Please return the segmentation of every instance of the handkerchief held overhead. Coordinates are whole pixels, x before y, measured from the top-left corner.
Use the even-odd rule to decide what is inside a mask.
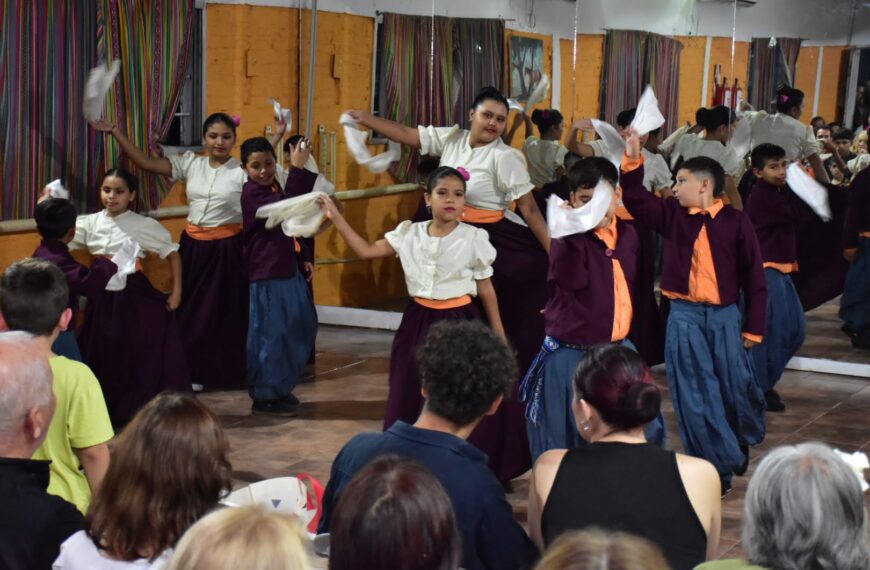
[[[125,289],[127,276],[136,272],[136,263],[141,252],[140,245],[128,237],[123,241],[119,250],[112,258],[112,262],[116,264],[117,268],[117,272],[111,277],[105,288],[108,291],[120,291]]]
[[[390,141],[387,152],[373,157],[366,145],[368,133],[357,128],[357,122],[347,113],[343,113],[338,121],[344,128],[344,133],[348,149],[357,163],[365,167],[373,173],[380,173],[386,171],[392,162],[398,161],[401,156],[401,149],[398,143]]]
[[[272,229],[280,224],[285,235],[292,237],[311,237],[317,232],[324,218],[320,206],[316,203],[319,197],[329,198],[327,193],[315,191],[303,195],[287,199],[260,207],[256,213],[256,217],[266,219],[266,229]]]
[[[622,157],[625,151],[625,141],[621,134],[611,124],[595,119],[591,120],[593,127],[603,142],[606,148],[606,158],[616,166],[617,170],[620,168]]]
[[[548,199],[547,208],[547,220],[550,231],[551,237],[555,239],[570,235],[587,232],[596,228],[605,217],[612,202],[613,189],[605,180],[600,180],[596,186],[591,200],[580,208],[566,208],[566,202],[555,195],[551,195]]]
[[[545,98],[551,83],[548,75],[543,73],[535,88],[530,95],[525,105],[525,106],[516,99],[507,98],[509,111],[514,110],[524,113],[526,109],[531,109]]]
[[[115,59],[112,63],[111,68],[106,68],[101,65],[92,69],[89,73],[85,86],[83,97],[83,113],[85,118],[90,122],[98,121],[101,118],[107,94],[120,70],[120,60]]]
[[[56,179],[48,184],[46,187],[49,189],[49,194],[52,198],[69,199],[69,191],[65,189],[60,179]]]
[[[788,166],[786,174],[786,182],[793,192],[803,201],[825,222],[830,221],[832,217],[827,189],[810,176],[799,164],[793,162]]]
[[[292,129],[292,112],[288,109],[283,108],[279,102],[275,99],[269,99],[269,100],[273,106],[275,118],[278,123],[283,122],[287,124],[286,128],[288,132]]]
[[[640,137],[660,127],[665,123],[665,119],[660,110],[654,93],[652,88],[649,84],[644,91],[637,105],[635,116],[631,124],[631,128],[638,132]]]

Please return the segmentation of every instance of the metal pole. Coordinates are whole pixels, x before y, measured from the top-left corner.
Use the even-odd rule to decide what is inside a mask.
[[[317,0],[312,0],[312,5],[310,43],[310,51],[308,89],[305,138],[310,139],[312,130],[312,121],[314,93],[315,71],[317,33],[317,17],[318,13]]]

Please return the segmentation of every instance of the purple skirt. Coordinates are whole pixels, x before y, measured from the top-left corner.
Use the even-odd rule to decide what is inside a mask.
[[[416,364],[416,349],[423,344],[430,327],[437,322],[452,319],[465,320],[480,319],[480,312],[475,303],[452,309],[432,309],[423,306],[411,299],[404,313],[399,327],[394,338],[391,354],[389,380],[389,392],[384,422],[384,432],[399,420],[412,424],[418,419],[424,402],[421,393],[421,385]]]
[[[199,240],[192,238],[184,232],[180,241],[180,254],[182,258],[183,297],[177,316],[185,353],[193,381],[210,390],[223,390],[242,389],[246,388],[246,338],[248,326],[248,285],[243,257],[243,243],[241,234],[219,240]]]
[[[89,301],[85,323],[79,339],[84,362],[93,370],[101,385],[113,425],[118,426],[126,424],[140,408],[160,392],[168,390],[190,392],[191,382],[174,314],[166,309],[167,296],[155,289],[141,272],[128,276],[125,290],[114,292],[106,291]]]

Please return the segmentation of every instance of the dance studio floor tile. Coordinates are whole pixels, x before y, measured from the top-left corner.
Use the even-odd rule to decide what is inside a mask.
[[[317,342],[317,362],[307,373],[308,382],[299,385],[295,393],[302,402],[298,418],[287,419],[250,415],[250,399],[244,391],[204,393],[199,397],[220,416],[231,442],[235,484],[240,486],[262,479],[306,472],[327,483],[333,458],[344,444],[358,432],[380,431],[385,406],[390,349],[393,333],[389,332],[328,326],[321,326]],[[870,406],[870,379],[792,371],[787,371],[778,388],[788,407],[784,413],[768,414],[767,439],[752,450],[749,477],[765,451],[780,445],[812,440],[823,441],[846,451],[862,449],[870,452],[870,422],[867,417]],[[742,556],[739,529],[748,477],[736,477],[733,484],[733,491],[724,499],[722,533],[718,554],[723,557]],[[524,525],[527,518],[528,475],[513,481],[513,490],[508,497],[518,520]],[[666,394],[663,407],[668,431],[668,447],[682,449],[664,375],[657,372],[657,382]],[[848,346],[837,348],[837,354],[852,355],[843,334],[831,325],[839,343]],[[811,350],[825,343],[813,332],[807,342]],[[817,323],[830,317],[810,314],[811,331],[815,331]]]
[[[865,364],[870,364],[870,351],[854,348],[847,337],[841,330],[842,322],[838,317],[839,303],[839,297],[807,313],[807,339],[798,353],[799,356]]]

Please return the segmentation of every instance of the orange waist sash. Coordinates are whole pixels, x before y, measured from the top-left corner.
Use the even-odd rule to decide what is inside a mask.
[[[787,274],[798,271],[799,269],[798,263],[796,261],[792,263],[763,262],[763,268],[772,268],[784,274]]]
[[[415,302],[425,307],[432,309],[444,310],[457,308],[465,306],[471,303],[472,299],[470,295],[465,295],[460,297],[443,300],[435,300],[416,297],[413,298]]]
[[[860,238],[861,237],[870,238],[870,232],[863,232],[859,233]]]
[[[462,217],[462,220],[467,222],[482,223],[496,223],[502,220],[505,216],[503,210],[490,210],[478,208],[466,204]]]
[[[242,224],[239,223],[229,224],[213,227],[203,227],[188,223],[185,230],[188,236],[194,239],[204,241],[210,241],[228,238],[239,234],[242,230]]]

